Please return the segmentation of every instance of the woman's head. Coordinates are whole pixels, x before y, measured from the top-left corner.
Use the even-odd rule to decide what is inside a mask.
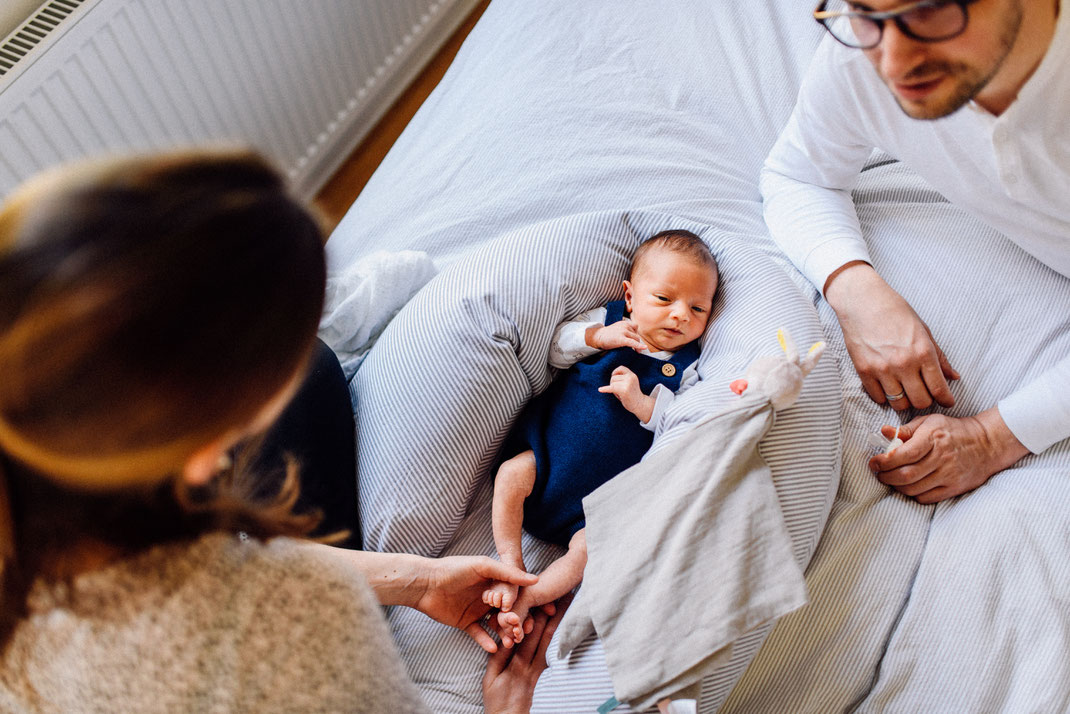
[[[232,152],[175,154],[86,165],[53,172],[23,186],[0,211],[0,385],[0,451],[37,473],[80,488],[105,488],[156,481],[181,470],[200,449],[232,433],[240,433],[295,380],[309,353],[322,308],[325,270],[321,233],[315,220],[288,194],[281,178],[256,155]]]
[[[238,468],[207,484],[224,449],[242,436],[265,425],[280,410],[305,368],[322,309],[325,269],[321,230],[307,211],[288,194],[280,177],[257,156],[244,152],[198,152],[112,161],[64,168],[25,184],[0,209],[0,648],[24,613],[27,589],[37,576],[61,577],[67,557],[85,543],[104,543],[125,552],[213,530],[244,530],[259,536],[306,533],[316,522],[316,516],[289,512],[297,494],[294,466],[281,493],[272,500],[257,495],[257,484]]]

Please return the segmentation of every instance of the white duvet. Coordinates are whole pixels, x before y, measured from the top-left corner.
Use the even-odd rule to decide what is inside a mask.
[[[687,0],[602,2],[494,0],[440,84],[327,244],[333,271],[342,270],[373,250],[425,250],[441,266],[459,265],[491,240],[542,221],[589,211],[655,210],[717,228],[770,257],[777,254],[762,226],[757,171],[790,109],[798,83],[820,34],[807,3]],[[850,365],[834,314],[800,275],[777,258],[818,309],[832,360],[838,360],[844,402],[839,433],[809,435],[842,443],[842,479],[825,529],[806,574],[810,604],[780,621],[726,699],[718,687],[708,687],[699,711],[1064,711],[1070,709],[1070,444],[1061,441],[1042,455],[1028,458],[971,494],[934,507],[918,505],[881,485],[865,469],[868,435],[899,417],[867,400]],[[854,193],[873,258],[883,276],[914,305],[960,372],[953,415],[977,412],[1070,352],[1070,281],[1045,268],[990,228],[960,213],[896,163],[874,161]],[[463,637],[444,636],[434,657],[418,643],[422,633],[440,635],[410,612],[391,615],[411,670],[437,711],[479,711],[473,696],[472,664]],[[597,643],[591,643],[544,674],[536,699],[536,712],[592,711],[611,693]],[[485,545],[485,492],[469,492],[471,505],[449,547]]]

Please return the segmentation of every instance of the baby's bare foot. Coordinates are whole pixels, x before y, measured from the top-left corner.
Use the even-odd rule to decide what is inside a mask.
[[[529,589],[522,589],[512,604],[511,610],[499,612],[498,616],[499,632],[506,647],[510,647],[521,642],[526,634],[530,633],[534,623],[533,619],[529,614],[531,608],[535,606],[534,597],[529,594]]]
[[[518,586],[503,582],[499,582],[483,591],[482,600],[486,605],[497,608],[503,611],[509,611],[513,605],[517,598]]]

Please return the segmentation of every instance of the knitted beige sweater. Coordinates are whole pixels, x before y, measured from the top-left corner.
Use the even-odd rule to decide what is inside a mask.
[[[126,561],[77,577],[71,587],[38,584],[30,595],[32,614],[18,626],[0,668],[0,712],[422,712],[426,710],[404,670],[380,610],[363,576],[330,565],[317,552],[283,537],[264,545],[214,533],[191,544],[161,546]]]

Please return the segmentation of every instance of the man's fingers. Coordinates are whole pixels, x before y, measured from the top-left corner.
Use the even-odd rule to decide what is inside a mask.
[[[900,403],[909,401],[909,405],[919,409],[925,409],[932,405],[933,398],[928,387],[922,379],[920,374],[914,374],[907,377],[902,380],[903,390],[907,399],[893,401],[893,407],[899,409]]]
[[[883,389],[878,381],[875,378],[859,374],[863,388],[872,400],[878,404],[882,404],[886,402]]]
[[[947,486],[942,485],[937,487],[916,496],[915,499],[919,504],[926,505],[934,504],[952,497],[959,495],[955,490]]]
[[[922,415],[911,420],[899,426],[899,438],[904,442],[913,437],[917,430],[927,419],[929,415]]]
[[[512,654],[511,650],[502,647],[497,649],[488,659],[487,666],[484,676],[484,682],[491,681],[501,674],[508,665]]]
[[[536,610],[533,615],[531,629],[517,649],[514,656],[519,659],[522,663],[530,663],[533,661],[540,644],[540,639],[543,635],[543,631],[549,618],[545,614],[540,611]]]
[[[898,438],[902,441],[906,441],[908,437],[906,431],[906,425],[899,425],[898,427],[886,424],[881,426],[880,430],[882,435],[889,439]]]
[[[951,371],[955,376],[951,377],[949,373],[950,365],[945,370],[946,359],[937,347],[940,364],[939,366],[927,362],[922,368],[921,375],[929,392],[937,403],[944,407],[950,407],[954,405],[954,398],[945,377],[954,379],[958,378],[957,372]]]
[[[541,637],[538,641],[538,646],[533,661],[537,667],[540,674],[548,665],[546,659],[546,654],[554,634],[563,617],[566,610],[571,601],[570,597],[547,623]]]
[[[882,377],[879,383],[880,395],[879,403],[886,403],[894,409],[900,411],[910,406],[910,402],[907,396],[905,389],[896,378],[890,376]]]
[[[869,464],[871,469],[878,473],[882,481],[891,485],[901,485],[905,483],[915,481],[928,473],[928,471],[917,475],[910,481],[903,480],[902,473],[896,475],[887,473],[906,466],[920,464],[932,449],[932,442],[928,439],[906,439],[902,445],[886,454],[878,454],[871,458]],[[885,478],[890,478],[897,483],[891,483]],[[902,429],[899,438],[904,438]]]
[[[911,482],[895,487],[900,493],[913,498],[930,491],[945,486],[945,475],[938,470],[934,470],[923,477]]]
[[[939,366],[942,373],[947,379],[957,380],[960,379],[960,375],[951,365],[948,359],[939,346],[934,340],[932,345],[936,348]]]
[[[875,477],[882,483],[902,492],[907,488],[924,480],[932,475],[932,465],[923,462],[918,464],[910,464],[878,472]]]

